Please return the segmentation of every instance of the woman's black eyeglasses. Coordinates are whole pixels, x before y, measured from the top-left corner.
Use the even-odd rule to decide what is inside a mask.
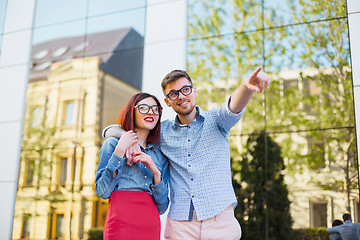
[[[173,101],[174,100],[178,99],[179,95],[179,91],[180,92],[185,96],[189,95],[193,92],[192,91],[193,86],[191,85],[187,85],[189,86],[185,86],[178,90],[171,91],[170,93],[166,95],[169,99]]]
[[[158,115],[160,115],[162,111],[162,107],[156,105],[150,106],[146,104],[139,104],[141,105],[137,105],[133,108],[136,109],[138,109],[139,113],[142,114],[147,114],[150,110],[151,109],[153,113],[153,114]]]

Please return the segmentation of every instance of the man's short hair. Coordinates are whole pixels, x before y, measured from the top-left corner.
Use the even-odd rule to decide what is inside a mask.
[[[332,223],[332,227],[342,225],[343,223],[341,220],[337,219],[335,219]]]
[[[192,81],[190,77],[186,71],[182,70],[174,70],[172,71],[166,75],[162,81],[161,86],[164,94],[165,94],[165,90],[168,84],[169,84],[175,81],[180,78],[185,77],[190,83],[192,86]]]
[[[351,220],[351,215],[349,213],[345,213],[344,215],[343,213],[343,218],[344,222],[348,220],[352,221]]]

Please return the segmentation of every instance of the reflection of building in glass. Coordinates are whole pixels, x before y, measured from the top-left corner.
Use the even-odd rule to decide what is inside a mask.
[[[94,188],[95,176],[98,160],[98,153],[102,142],[101,133],[104,126],[114,123],[120,110],[132,95],[140,91],[142,80],[143,58],[143,37],[130,28],[116,30],[88,35],[85,39],[81,37],[71,37],[44,42],[33,46],[29,85],[27,89],[26,109],[17,196],[14,218],[13,239],[27,238],[34,239],[84,239],[87,230],[93,227],[104,225],[107,207],[107,202],[97,197]]]
[[[339,217],[346,211],[351,212],[355,221],[359,221],[359,213],[357,208],[358,196],[358,186],[356,158],[353,97],[351,89],[351,71],[348,66],[342,69],[342,77],[337,76],[338,68],[330,68],[286,70],[279,73],[279,88],[273,92],[287,99],[289,95],[296,96],[293,100],[278,100],[282,103],[282,120],[288,120],[292,123],[287,130],[282,129],[281,133],[273,134],[282,147],[283,153],[287,163],[286,178],[289,191],[289,197],[292,203],[291,211],[294,222],[294,228],[317,227],[329,227],[334,218]]]

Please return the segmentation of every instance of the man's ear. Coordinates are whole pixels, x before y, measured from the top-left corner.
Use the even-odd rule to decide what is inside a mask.
[[[164,98],[164,102],[165,102],[167,106],[171,107],[171,105],[168,99],[166,98]]]

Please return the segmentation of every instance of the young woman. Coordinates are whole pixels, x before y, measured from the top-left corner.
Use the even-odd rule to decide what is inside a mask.
[[[104,228],[104,240],[118,239],[127,240],[125,239],[134,240],[141,239],[156,240],[160,240],[160,219],[159,214],[163,214],[169,206],[168,191],[168,185],[169,175],[168,160],[155,145],[159,141],[160,135],[160,121],[162,110],[159,100],[154,96],[147,93],[138,93],[131,98],[119,115],[118,122],[125,131],[119,139],[111,137],[106,139],[103,144],[99,153],[100,159],[96,174],[95,187],[97,195],[104,199],[109,198],[109,207]],[[138,151],[130,153],[134,156],[132,162],[128,162],[126,156],[126,151],[132,146],[138,146]]]

